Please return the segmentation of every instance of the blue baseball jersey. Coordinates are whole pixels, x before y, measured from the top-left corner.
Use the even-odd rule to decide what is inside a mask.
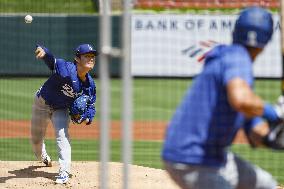
[[[47,48],[41,47],[45,50],[46,54],[43,59],[46,64],[53,72],[52,74],[40,89],[38,93],[43,97],[48,105],[55,109],[62,109],[67,108],[71,105],[75,98],[83,94],[90,96],[90,104],[94,104],[96,100],[96,87],[95,83],[90,74],[86,74],[86,81],[82,81],[78,78],[76,64],[73,62],[69,62],[62,59],[57,59],[51,54]]]
[[[181,104],[177,107],[176,111],[171,120],[168,127],[162,152],[162,156],[164,160],[189,164],[195,164],[213,166],[220,166],[224,164],[226,160],[226,155],[227,149],[232,142],[237,132],[241,127],[245,127],[245,130],[251,129],[253,123],[255,125],[260,122],[260,118],[255,118],[255,120],[246,120],[244,116],[229,105],[226,87],[229,81],[235,78],[241,78],[249,84],[253,89],[253,82],[252,61],[246,49],[240,45],[234,44],[232,45],[221,45],[214,48],[206,57],[204,67],[201,73],[195,78],[191,87],[186,93]]]

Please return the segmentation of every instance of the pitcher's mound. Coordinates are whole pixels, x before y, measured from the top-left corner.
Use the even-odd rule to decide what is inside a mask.
[[[44,167],[42,163],[31,161],[0,161],[0,188],[19,189],[42,189],[40,188],[49,189],[63,188],[82,189],[99,189],[99,180],[98,182],[99,174],[99,162],[72,162],[72,174],[68,184],[62,185],[54,184],[54,179],[58,172],[58,162],[53,163],[53,167]],[[131,165],[130,169],[129,184],[129,188],[134,189],[177,189],[178,187],[173,183],[164,170],[156,169],[133,165]],[[122,180],[123,180],[122,171],[122,164],[112,162],[108,164],[109,166],[109,177],[108,188],[113,189],[121,189],[123,185]]]

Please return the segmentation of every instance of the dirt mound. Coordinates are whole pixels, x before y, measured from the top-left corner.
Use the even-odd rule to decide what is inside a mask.
[[[54,179],[57,174],[58,168],[58,164],[55,162],[53,167],[44,167],[42,163],[30,161],[0,161],[0,188],[19,189],[52,189],[68,188],[77,189],[99,189],[99,180],[98,182],[99,174],[99,163],[95,162],[72,162],[72,177],[67,185],[60,185],[54,184]],[[129,184],[131,189],[177,189],[178,187],[171,181],[166,172],[162,170],[132,165],[130,169],[131,174]],[[122,163],[109,163],[109,180],[108,184],[110,189],[122,189]]]

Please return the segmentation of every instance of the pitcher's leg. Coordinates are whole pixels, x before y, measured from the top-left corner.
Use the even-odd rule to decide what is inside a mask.
[[[41,156],[44,157],[48,155],[46,151],[45,143],[43,139],[42,147],[42,151]]]
[[[52,160],[46,151],[44,140],[43,139],[42,150],[41,159],[44,164],[48,167],[52,167]]]
[[[32,109],[31,129],[31,141],[33,150],[38,160],[41,160],[43,149],[46,154],[45,145],[43,145],[43,141],[45,136],[46,130],[48,123],[49,118],[50,120],[50,114],[48,106],[46,106],[42,100],[37,97],[35,97],[35,100]]]
[[[70,174],[71,158],[71,148],[68,131],[69,125],[70,120],[69,115],[67,110],[57,110],[53,112],[52,117],[52,122],[54,126],[55,130],[57,146],[58,150],[60,168],[60,172],[66,171]]]

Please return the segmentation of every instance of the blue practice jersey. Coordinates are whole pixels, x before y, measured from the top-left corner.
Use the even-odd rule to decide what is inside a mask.
[[[252,121],[247,121],[242,114],[235,111],[229,104],[227,95],[226,86],[231,79],[240,78],[244,80],[253,88],[253,84],[252,61],[247,51],[243,46],[234,44],[229,46],[221,45],[214,48],[206,57],[205,64],[202,72],[195,78],[191,88],[187,91],[183,100],[177,109],[169,124],[162,154],[163,159],[175,162],[214,166],[220,166],[224,164],[226,155],[227,148],[232,142],[238,130],[244,125],[251,126],[246,123],[252,123]]]
[[[69,107],[75,98],[83,94],[90,96],[91,104],[95,103],[96,99],[96,87],[95,83],[90,74],[86,74],[86,81],[84,82],[79,79],[77,75],[77,70],[75,62],[68,62],[62,59],[57,59],[51,54],[47,48],[41,47],[45,50],[46,54],[44,58],[44,61],[47,65],[53,72],[53,73],[49,78],[43,85],[39,91],[39,93],[45,100],[48,105],[55,109],[64,109]]]

